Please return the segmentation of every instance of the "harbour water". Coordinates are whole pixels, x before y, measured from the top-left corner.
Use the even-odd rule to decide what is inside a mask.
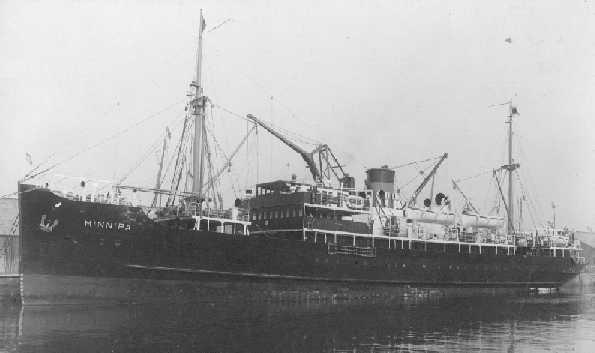
[[[10,304],[2,305],[0,319],[1,352],[361,352],[463,352],[480,351],[511,352],[592,352],[595,348],[595,290],[567,293],[536,293],[524,296],[481,296],[446,298],[412,298],[400,303],[254,303],[204,302],[199,304],[174,306],[164,305],[137,305],[94,307],[70,306],[30,306],[20,307]]]

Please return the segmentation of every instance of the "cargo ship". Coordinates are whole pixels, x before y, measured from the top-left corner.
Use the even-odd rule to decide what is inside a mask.
[[[501,194],[508,214],[505,218],[480,215],[469,201],[462,212],[454,212],[448,196],[439,193],[417,205],[417,198],[448,154],[443,154],[410,198],[404,200],[395,186],[395,170],[385,167],[367,169],[364,189],[357,189],[354,178],[346,173],[329,147],[321,144],[312,152],[305,151],[258,117],[247,115],[246,119],[276,136],[303,158],[313,178],[313,183],[299,182],[295,177],[258,184],[230,208],[214,207],[206,196],[216,174],[205,178],[205,169],[210,165],[205,124],[205,107],[209,101],[201,84],[202,35],[205,25],[201,15],[196,71],[182,136],[191,136],[192,189],[186,191],[179,188],[184,158],[177,160],[171,189],[162,189],[158,181],[154,189],[116,184],[107,193],[91,188],[87,180],[81,180],[73,190],[62,190],[52,185],[23,180],[18,184],[21,240],[21,297],[24,304],[181,302],[218,298],[264,300],[324,300],[401,297],[420,288],[438,288],[457,291],[470,288],[493,291],[499,289],[557,288],[581,272],[584,266],[580,245],[569,230],[550,230],[524,232],[514,227],[512,202],[507,202]],[[143,192],[155,195],[150,205],[144,206],[135,201],[136,195]],[[510,176],[518,166],[509,154],[509,163],[496,170]],[[511,133],[513,110],[511,104],[509,127]],[[511,182],[507,200],[513,200]],[[165,205],[158,202],[167,197]]]

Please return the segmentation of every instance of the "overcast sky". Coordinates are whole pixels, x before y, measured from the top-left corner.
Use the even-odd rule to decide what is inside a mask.
[[[505,163],[506,106],[489,107],[512,99],[521,114],[515,120],[515,153],[524,186],[538,205],[537,222],[551,217],[551,203],[556,202],[558,223],[577,228],[595,226],[595,99],[595,5],[590,1],[450,1],[57,1],[0,1],[0,195],[16,190],[16,181],[31,168],[24,156],[30,152],[34,165],[51,157],[50,163],[60,161],[150,116],[149,120],[57,167],[53,172],[116,181],[129,174],[127,182],[151,186],[154,182],[159,154],[158,149],[166,125],[178,130],[184,111],[185,95],[194,71],[199,9],[204,8],[208,30],[228,19],[232,19],[205,35],[205,92],[215,103],[241,115],[252,113],[309,139],[328,143],[361,186],[365,169],[386,164],[392,166],[449,152],[449,157],[439,174],[436,189],[452,195],[449,179],[471,176]],[[290,177],[292,172],[305,179],[309,175],[298,155],[260,131],[258,139],[250,139],[248,151],[242,150],[227,176],[236,193],[255,182],[257,173],[260,181]],[[246,132],[246,122],[215,108],[210,128],[219,133],[218,142],[228,155]],[[488,211],[491,183],[488,175],[460,183],[482,210]],[[412,172],[397,170],[397,184],[401,186]],[[301,138],[298,142],[308,149],[314,148]]]

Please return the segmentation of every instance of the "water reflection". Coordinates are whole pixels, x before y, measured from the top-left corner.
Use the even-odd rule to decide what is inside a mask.
[[[480,348],[484,351],[589,351],[595,340],[595,293],[570,296],[546,295],[523,297],[486,297],[439,299],[430,299],[423,303],[403,304],[294,304],[206,303],[187,306],[154,306],[79,307],[75,306],[18,308],[7,306],[1,308],[0,329],[3,351],[34,352],[327,352],[475,351]]]

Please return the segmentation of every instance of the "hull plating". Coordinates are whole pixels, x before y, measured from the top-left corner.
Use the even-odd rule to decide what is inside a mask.
[[[405,248],[390,249],[376,248],[375,258],[331,253],[324,242],[303,242],[299,232],[294,239],[276,237],[274,233],[246,236],[182,229],[178,226],[157,224],[148,218],[143,209],[135,207],[70,201],[43,189],[33,189],[21,184],[20,212],[22,251],[23,297],[25,303],[103,301],[183,301],[238,294],[243,297],[262,296],[280,299],[288,296],[282,293],[294,292],[306,297],[332,298],[346,288],[354,288],[355,297],[385,293],[392,297],[390,288],[407,287],[494,288],[557,287],[578,274],[582,268],[572,258],[522,255],[482,255],[451,252],[443,246],[430,245],[421,250]]]

